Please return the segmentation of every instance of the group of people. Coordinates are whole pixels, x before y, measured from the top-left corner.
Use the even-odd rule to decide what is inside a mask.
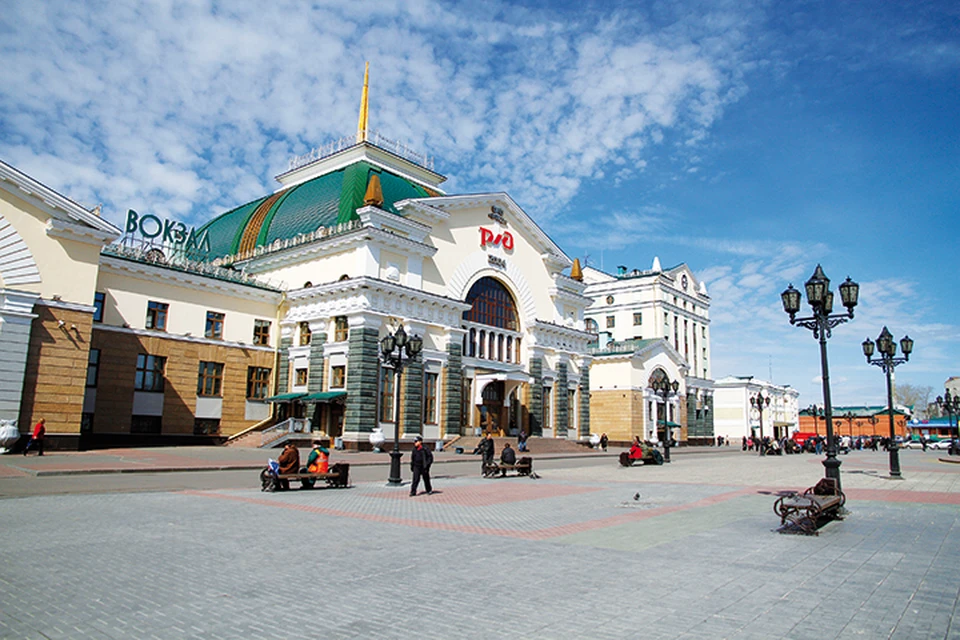
[[[483,434],[480,441],[475,449],[473,453],[482,455],[482,462],[481,471],[489,465],[493,463],[495,455],[495,440],[487,434]],[[516,451],[525,451],[527,449],[519,444],[517,450],[513,449],[508,441],[506,441],[500,455],[500,464],[513,465],[517,462]],[[526,439],[525,436],[521,442],[525,443]]]

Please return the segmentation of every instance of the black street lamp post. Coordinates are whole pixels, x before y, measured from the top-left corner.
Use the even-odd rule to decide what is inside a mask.
[[[750,402],[751,406],[758,411],[759,417],[759,439],[760,443],[759,450],[759,456],[765,456],[765,448],[763,440],[763,413],[765,408],[769,406],[770,402],[770,398],[769,395],[763,397],[762,390],[757,392],[757,396],[750,396]]]
[[[903,357],[896,357],[897,343],[885,325],[875,343],[869,338],[862,343],[862,349],[868,363],[881,367],[886,375],[887,395],[890,436],[889,456],[890,470],[889,475],[894,478],[901,478],[898,449],[896,438],[894,416],[892,386],[892,377],[895,367],[908,361],[913,348],[914,342],[907,335],[900,340],[900,346],[903,353]],[[878,357],[872,358],[876,347],[879,352]]]
[[[394,401],[395,407],[394,436],[394,445],[391,454],[390,475],[388,479],[388,486],[400,486],[402,482],[400,471],[402,454],[399,447],[400,421],[400,387],[402,370],[405,364],[415,360],[419,355],[422,349],[422,339],[416,335],[408,337],[402,325],[392,335],[388,334],[380,340],[380,359],[384,364],[393,368],[395,375]]]
[[[810,406],[807,410],[814,420],[815,434],[817,436],[819,436],[818,426],[819,418],[823,417],[823,408],[818,406],[814,404]]]
[[[936,404],[942,411],[946,411],[948,415],[948,421],[949,431],[953,431],[953,423],[954,417],[960,416],[960,395],[951,395],[950,390],[946,388],[944,396],[938,396],[936,399]],[[949,453],[953,454],[956,450],[959,440],[951,444]],[[958,434],[958,439],[960,439],[960,420],[958,420],[957,428]],[[952,432],[950,437],[953,438]]]
[[[667,400],[675,396],[679,389],[679,381],[670,381],[666,374],[651,383],[651,387],[656,394],[662,399],[664,408],[663,417],[665,435],[664,442],[664,461],[670,463],[670,445],[672,438],[671,430],[669,425],[667,405]]]
[[[832,314],[834,294],[829,289],[830,281],[818,263],[813,275],[804,285],[807,301],[813,311],[810,317],[796,318],[801,306],[801,292],[789,285],[781,295],[784,310],[790,317],[791,324],[810,329],[819,341],[820,349],[824,412],[827,434],[827,445],[826,458],[823,462],[826,477],[835,479],[838,491],[841,487],[839,468],[841,464],[837,457],[837,444],[834,440],[827,354],[827,338],[831,336],[833,328],[853,318],[854,308],[858,304],[859,285],[848,277],[838,288],[843,306],[847,309],[846,313]]]

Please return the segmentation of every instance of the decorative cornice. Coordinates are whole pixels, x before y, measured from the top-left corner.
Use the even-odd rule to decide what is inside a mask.
[[[242,342],[237,342],[211,339],[202,337],[173,334],[154,330],[115,326],[95,322],[93,329],[98,330],[164,339],[173,341],[224,347],[263,352],[275,353],[274,347],[249,344]]]
[[[5,162],[0,161],[0,189],[22,198],[26,196],[29,201],[49,215],[63,219],[64,214],[70,219],[86,225],[102,232],[110,236],[108,242],[120,237],[122,232],[115,226],[84,208],[77,203],[18,170]],[[16,192],[10,187],[16,187]]]
[[[61,300],[38,298],[35,304],[39,306],[45,306],[55,308],[92,314],[96,311],[94,306],[80,303],[69,302]]]
[[[78,224],[71,223],[55,217],[51,217],[48,221],[46,229],[47,235],[51,237],[58,237],[70,240],[82,242],[100,247],[102,247],[114,241],[117,235],[87,226]]]
[[[150,264],[109,255],[101,254],[100,268],[102,272],[115,275],[139,277],[155,281],[161,279],[173,286],[178,286],[204,292],[216,291],[221,294],[239,298],[278,305],[282,299],[282,292],[264,288],[263,285],[236,283],[170,268],[157,264]]]
[[[442,326],[459,325],[462,314],[471,307],[463,302],[378,279],[365,276],[290,292],[288,299],[290,306],[285,321],[294,322],[318,317],[349,316],[351,327],[355,326],[356,314],[369,314],[383,318],[390,317],[402,318],[406,322],[421,322],[425,324]]]

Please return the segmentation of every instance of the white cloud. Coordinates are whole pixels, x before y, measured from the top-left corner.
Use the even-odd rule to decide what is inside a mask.
[[[11,2],[5,9],[4,65],[0,72],[1,156],[68,194],[107,203],[106,214],[115,220],[131,205],[198,218],[273,190],[272,175],[284,169],[286,157],[354,130],[363,61],[372,61],[371,127],[426,150],[439,159],[438,169],[454,176],[448,186],[506,190],[533,213],[547,219],[577,194],[584,180],[603,174],[603,167],[629,157],[631,168],[620,169],[620,179],[643,167],[645,146],[663,144],[665,131],[685,132],[682,137],[702,137],[737,90],[748,15],[718,10],[686,15],[680,9],[668,29],[654,29],[640,12],[613,12],[601,18],[585,13],[562,15],[498,4],[479,16],[474,5],[450,5],[422,0],[377,3],[375,10],[348,3],[280,3],[234,2],[214,10],[202,0],[158,1],[132,4],[98,3]],[[41,159],[62,158],[58,166]]]

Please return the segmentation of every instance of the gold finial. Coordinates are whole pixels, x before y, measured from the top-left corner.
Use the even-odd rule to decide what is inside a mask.
[[[575,280],[583,282],[583,275],[581,266],[579,260],[579,258],[575,258],[572,265],[571,270],[570,277]]]
[[[364,198],[364,205],[380,207],[383,203],[383,197],[379,175],[371,172]]]
[[[357,142],[367,141],[368,115],[368,88],[369,66],[369,62],[365,62],[365,68],[364,79],[361,100],[357,134]]]

